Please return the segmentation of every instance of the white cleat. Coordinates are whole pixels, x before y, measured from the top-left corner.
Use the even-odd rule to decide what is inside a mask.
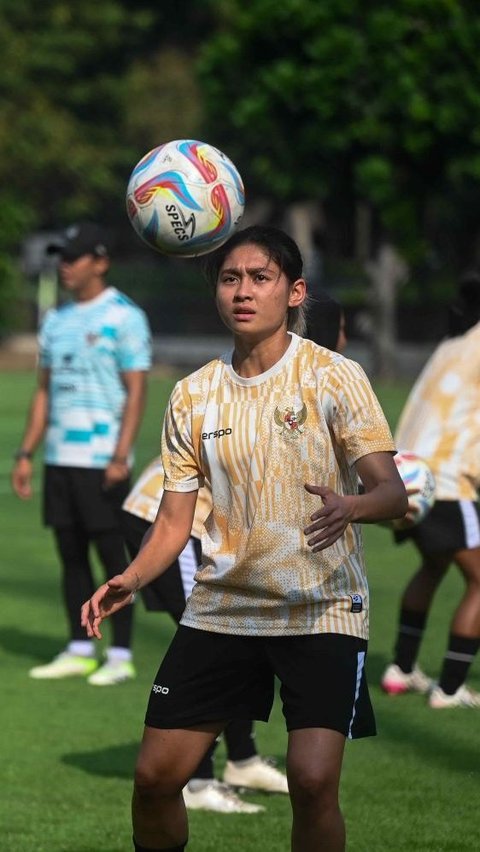
[[[224,782],[233,787],[255,790],[272,793],[289,794],[287,778],[274,764],[271,760],[258,755],[240,763],[227,761],[223,778]]]
[[[404,673],[397,664],[392,664],[387,667],[381,679],[381,686],[384,692],[390,695],[399,695],[408,692],[415,692],[425,694],[429,692],[433,686],[433,682],[418,666],[414,666],[411,673]]]
[[[476,692],[464,685],[460,686],[454,694],[446,694],[437,684],[432,690],[429,697],[429,706],[434,709],[463,708],[475,708],[480,709],[480,693]]]
[[[213,811],[223,813],[245,813],[252,814],[261,812],[266,809],[262,806],[244,802],[230,787],[214,779],[197,790],[192,791],[187,784],[183,790],[183,795],[186,807],[190,810],[202,810]]]
[[[136,678],[136,672],[132,661],[121,660],[111,661],[107,660],[104,664],[88,677],[88,683],[92,685],[101,686],[106,686],[119,684],[132,679]]]
[[[29,672],[29,676],[35,679],[59,679],[78,676],[82,677],[86,677],[90,675],[97,669],[98,665],[97,658],[75,655],[65,650],[57,656],[49,663],[32,668]]]

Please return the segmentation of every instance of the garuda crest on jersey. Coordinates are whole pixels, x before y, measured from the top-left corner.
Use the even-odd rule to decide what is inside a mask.
[[[274,419],[275,423],[281,430],[282,434],[289,437],[295,438],[304,432],[304,424],[307,418],[307,408],[304,402],[300,410],[295,409],[293,405],[288,405],[283,408],[276,407],[274,413]]]

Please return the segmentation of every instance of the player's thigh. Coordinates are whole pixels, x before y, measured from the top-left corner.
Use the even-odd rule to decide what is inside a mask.
[[[138,787],[154,787],[161,790],[164,795],[173,794],[182,789],[191,777],[204,755],[221,732],[225,726],[225,722],[203,724],[189,729],[161,729],[145,726],[135,770],[135,782]]]
[[[473,584],[480,585],[480,547],[476,547],[469,549],[463,549],[459,550],[455,553],[453,558],[455,563],[460,570],[466,581]]]
[[[305,728],[290,731],[288,740],[287,763],[287,770],[290,792],[293,798],[304,795],[310,796],[329,795],[336,799],[338,793],[345,743],[345,736],[336,730],[321,728]]]

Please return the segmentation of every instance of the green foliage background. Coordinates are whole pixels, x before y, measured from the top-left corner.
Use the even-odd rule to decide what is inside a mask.
[[[309,201],[320,202],[326,223],[322,239],[326,263],[344,264],[355,260],[359,209],[370,217],[369,251],[388,237],[413,266],[412,280],[401,297],[414,303],[444,301],[459,270],[478,261],[480,143],[480,13],[474,0],[399,0],[393,5],[381,0],[285,0],[281,4],[270,0],[192,0],[180,8],[174,0],[109,0],[76,4],[58,0],[4,0],[0,7],[0,97],[0,333],[14,326],[22,280],[17,268],[21,243],[32,230],[57,228],[79,218],[98,218],[119,229],[134,253],[143,253],[129,229],[124,208],[124,191],[132,167],[146,151],[165,140],[183,137],[204,138],[225,149],[245,177],[248,204],[267,199],[280,220],[286,204]],[[358,262],[353,279],[362,288]]]

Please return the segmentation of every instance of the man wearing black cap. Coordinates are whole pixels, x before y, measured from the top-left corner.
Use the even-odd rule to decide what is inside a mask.
[[[120,508],[128,492],[133,443],[143,411],[147,374],[151,361],[150,331],[144,313],[127,297],[106,283],[109,264],[109,237],[99,225],[87,222],[71,227],[46,251],[59,254],[60,279],[73,300],[48,312],[40,328],[39,383],[31,404],[24,436],[15,457],[12,479],[13,489],[20,498],[27,499],[32,496],[32,460],[35,449],[44,437],[44,523],[52,527],[63,570],[63,589],[70,630],[70,642],[52,662],[32,668],[29,676],[39,679],[85,676],[92,685],[108,685],[131,679],[135,674],[131,658],[132,607],[123,610],[112,623],[113,641],[103,665],[99,668],[92,641],[86,641],[79,617],[80,606],[92,593],[94,588],[89,555],[90,544],[94,544],[108,578],[127,565],[119,519]]]

